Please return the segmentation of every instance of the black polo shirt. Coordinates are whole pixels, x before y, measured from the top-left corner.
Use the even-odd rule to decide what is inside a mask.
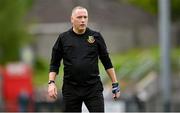
[[[105,42],[100,33],[87,28],[86,29],[85,33],[80,35],[75,33],[72,29],[60,34],[52,49],[52,54],[50,66],[50,72],[56,72],[58,75],[61,60],[63,59],[64,69],[64,82],[76,85],[84,85],[93,84],[100,80],[99,73],[98,62],[98,58],[100,59],[106,70],[113,67],[107,51],[107,48]]]

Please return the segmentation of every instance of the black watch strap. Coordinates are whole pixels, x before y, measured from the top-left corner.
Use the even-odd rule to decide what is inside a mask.
[[[53,80],[49,80],[48,84],[55,83],[55,81]]]

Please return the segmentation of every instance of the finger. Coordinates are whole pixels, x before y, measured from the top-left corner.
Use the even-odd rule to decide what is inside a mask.
[[[58,98],[57,97],[55,93],[53,92],[51,92],[51,94],[49,96],[54,99]]]
[[[57,96],[57,88],[55,88],[55,93]]]
[[[56,100],[58,98],[56,97],[58,96],[54,95],[51,97]]]
[[[54,98],[54,95],[51,91],[50,96],[52,98]]]
[[[117,97],[115,95],[114,98],[115,102],[117,99]]]
[[[117,97],[115,96],[117,95],[113,94],[113,98]]]
[[[57,90],[58,89],[54,88],[54,98],[57,99]]]
[[[48,94],[52,99],[54,95],[54,91],[50,90],[49,89]]]
[[[119,92],[118,93],[117,92],[115,96],[117,97],[115,98],[118,98],[120,97],[120,92]]]

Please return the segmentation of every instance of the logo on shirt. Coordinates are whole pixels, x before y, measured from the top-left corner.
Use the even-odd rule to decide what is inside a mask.
[[[87,42],[88,41],[90,43],[94,43],[95,41],[94,37],[92,36],[88,36]]]

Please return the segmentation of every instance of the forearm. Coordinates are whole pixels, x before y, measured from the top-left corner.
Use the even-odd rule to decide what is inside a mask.
[[[113,83],[118,82],[117,79],[116,74],[114,68],[109,68],[111,69],[107,69],[106,71],[112,82]]]
[[[51,98],[56,99],[57,99],[57,86],[56,88],[55,82],[50,82],[50,80],[53,81],[55,81],[56,76],[56,72],[50,72],[49,75],[49,81],[48,85],[49,83],[48,88],[48,93]]]
[[[56,72],[50,72],[49,75],[49,80],[54,80],[55,82],[56,76]]]

